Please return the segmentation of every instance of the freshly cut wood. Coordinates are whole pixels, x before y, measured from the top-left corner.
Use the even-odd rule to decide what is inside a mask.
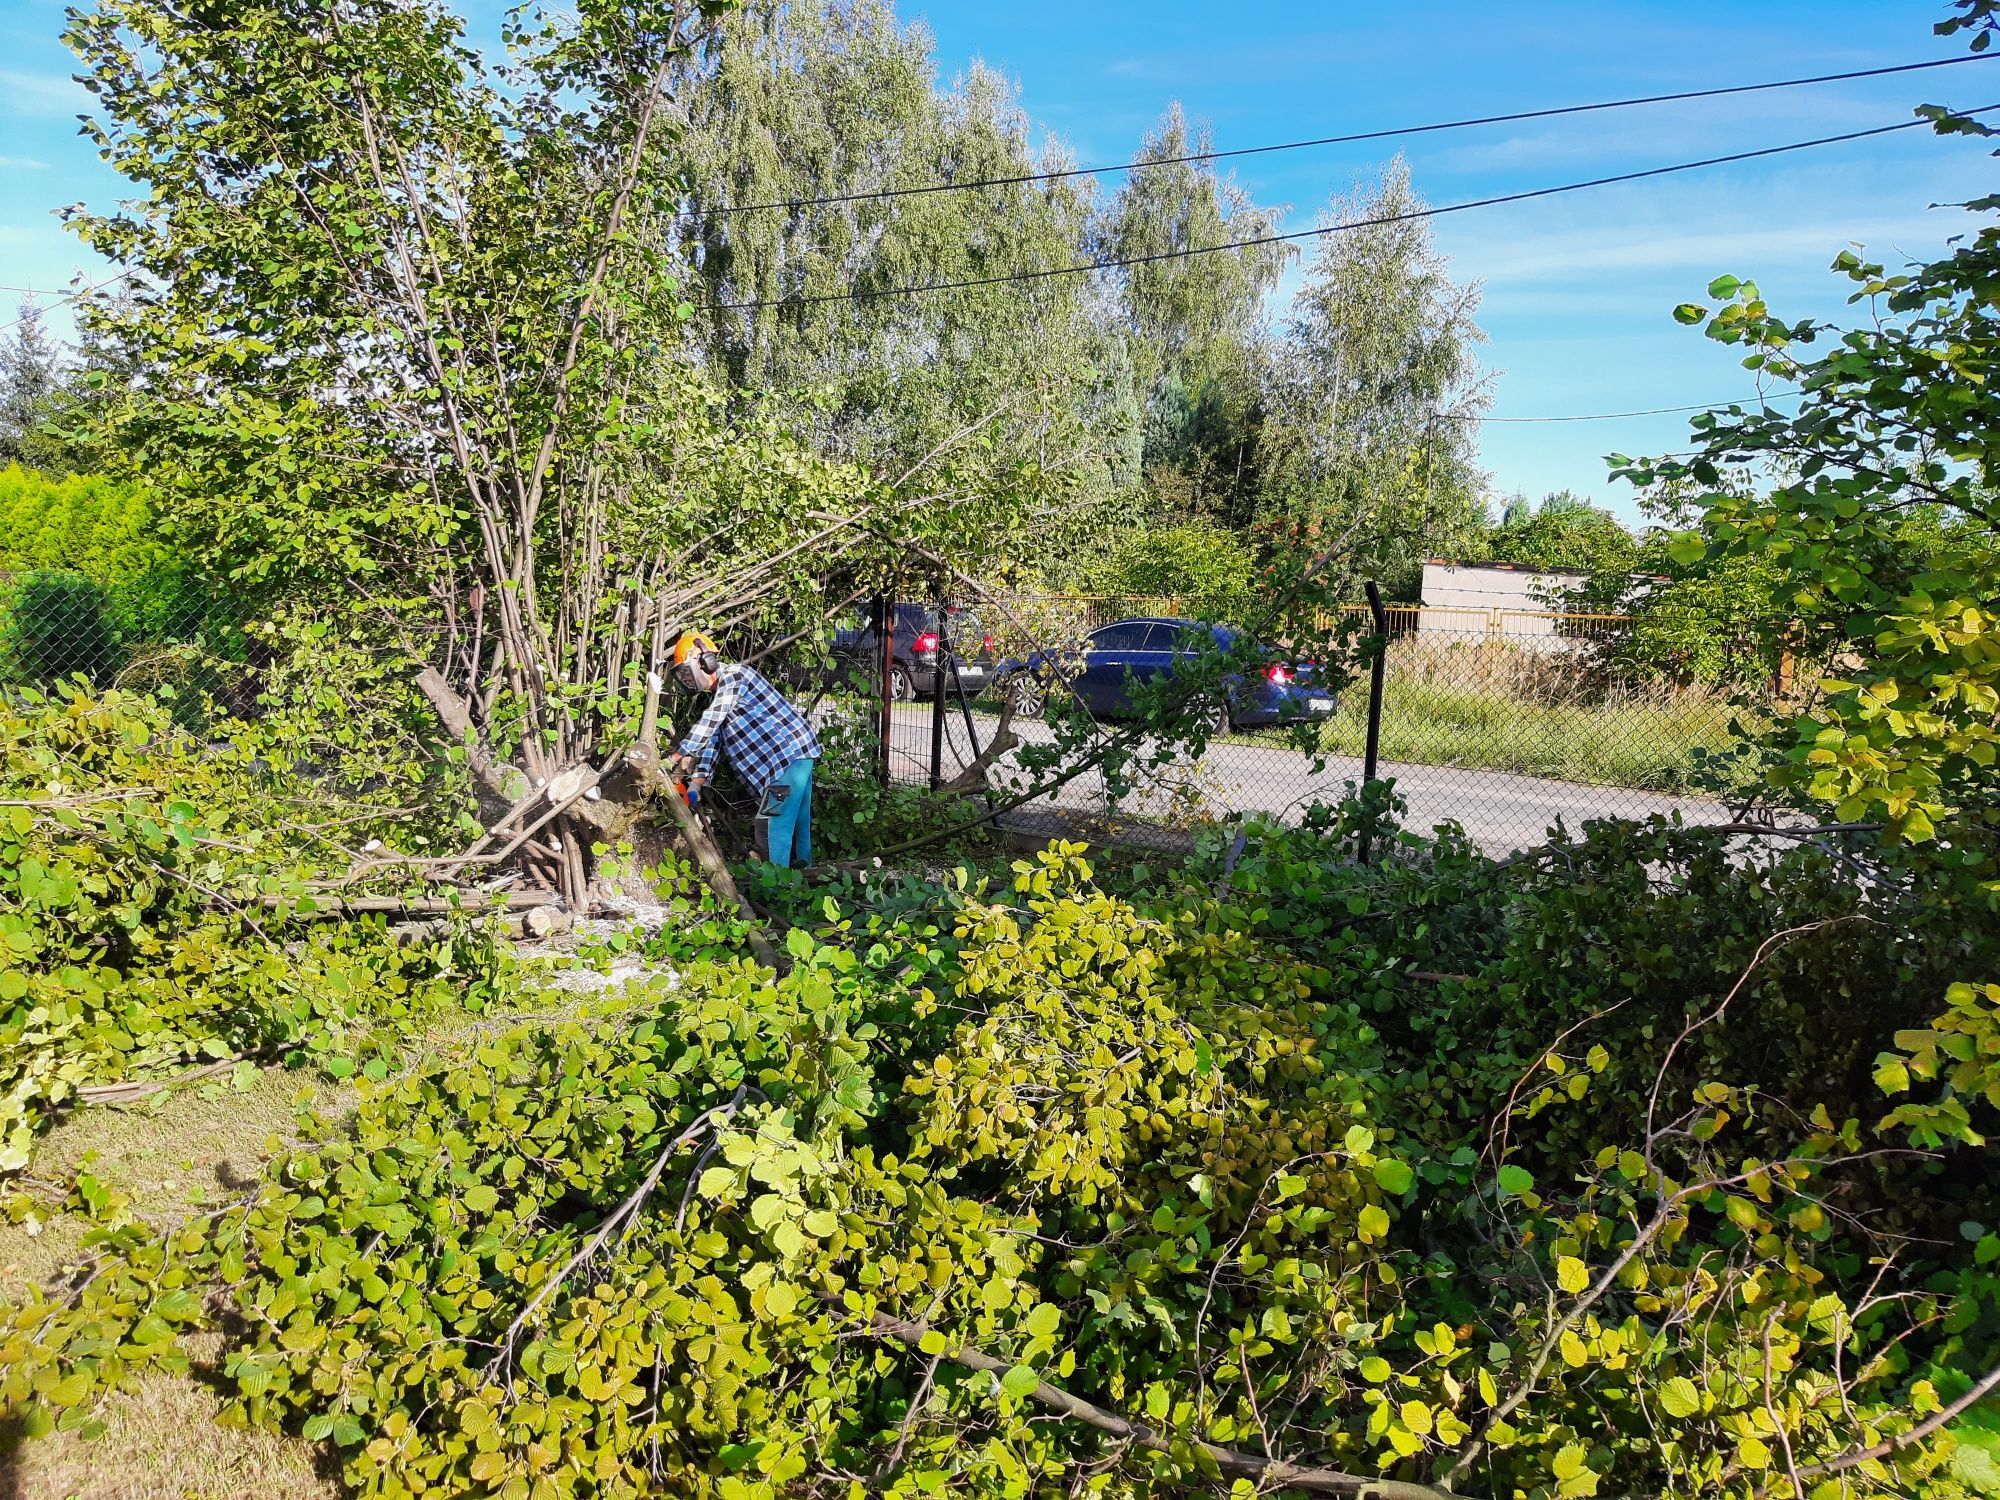
[[[939,796],[959,796],[984,793],[989,790],[987,774],[994,763],[1021,743],[1019,736],[1012,731],[1011,724],[1017,710],[1015,700],[1010,695],[1003,700],[1001,711],[993,733],[986,746],[956,775],[938,787]]]
[[[520,924],[522,935],[539,939],[570,931],[574,926],[574,916],[565,909],[551,906],[541,906],[527,910],[519,919],[512,919]]]

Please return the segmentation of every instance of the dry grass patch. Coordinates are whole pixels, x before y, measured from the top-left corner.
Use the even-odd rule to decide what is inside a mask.
[[[272,1140],[291,1137],[299,1099],[308,1093],[323,1111],[344,1112],[351,1104],[351,1090],[330,1086],[303,1073],[272,1070],[258,1074],[244,1090],[224,1083],[170,1090],[130,1105],[86,1108],[67,1115],[40,1141],[29,1174],[51,1183],[64,1183],[83,1169],[129,1196],[143,1218],[164,1224],[218,1205],[253,1188]],[[24,1283],[43,1283],[76,1258],[88,1222],[77,1216],[56,1215],[39,1235],[30,1236],[22,1226],[0,1223],[0,1296]]]
[[[194,1378],[150,1376],[108,1399],[102,1413],[107,1429],[103,1436],[89,1441],[61,1432],[0,1452],[0,1496],[8,1500],[323,1500],[333,1500],[344,1492],[336,1481],[315,1468],[320,1446],[259,1429],[222,1426],[216,1421],[224,1402],[200,1377],[210,1372],[198,1362]],[[194,1350],[202,1356],[214,1353],[214,1338]]]

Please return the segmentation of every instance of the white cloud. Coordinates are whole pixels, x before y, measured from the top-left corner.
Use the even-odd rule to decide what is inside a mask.
[[[1523,239],[1489,241],[1485,252],[1458,256],[1456,274],[1476,276],[1489,286],[1576,279],[1603,272],[1664,271],[1734,265],[1756,269],[1758,263],[1811,261],[1818,270],[1855,242],[1877,256],[1893,256],[1898,244],[1928,244],[1955,228],[1936,216],[1911,215],[1870,221],[1843,219],[1770,227],[1689,231],[1667,226],[1622,226],[1609,232],[1545,234]]]
[[[0,169],[27,170],[46,170],[48,166],[46,162],[27,157],[0,155]]]
[[[34,73],[0,68],[0,108],[12,115],[47,117],[73,115],[89,107],[92,101],[87,91],[67,75]]]

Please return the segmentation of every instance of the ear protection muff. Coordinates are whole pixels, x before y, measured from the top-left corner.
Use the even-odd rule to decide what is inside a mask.
[[[673,665],[676,669],[683,665],[691,664],[706,675],[718,674],[721,663],[719,652],[712,640],[699,632],[690,631],[683,634],[677,643],[673,655]]]

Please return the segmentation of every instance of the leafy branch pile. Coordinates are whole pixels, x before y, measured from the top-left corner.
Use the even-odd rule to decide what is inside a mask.
[[[260,761],[255,735],[232,747],[207,747],[178,731],[164,707],[150,699],[66,687],[51,697],[24,691],[0,708],[0,1179],[27,1167],[35,1135],[52,1111],[74,1104],[83,1090],[239,1059],[316,1063],[333,1077],[386,1067],[380,1055],[387,1040],[442,1007],[480,1006],[500,979],[494,950],[469,911],[420,943],[399,942],[381,917],[325,921],[330,903],[312,890],[331,871],[345,872],[360,845],[384,836],[407,840],[413,829],[406,809],[357,803],[332,814],[306,788]]]
[[[767,883],[761,894],[793,918],[788,977],[722,955],[613,1014],[484,1040],[470,1057],[368,1088],[351,1123],[311,1118],[250,1201],[161,1237],[111,1212],[74,1276],[6,1315],[0,1391],[30,1432],[92,1425],[99,1395],[142,1370],[187,1368],[186,1335],[217,1328],[232,1415],[330,1442],[360,1493],[546,1495],[894,1493],[1180,1493],[1225,1481],[1330,1494],[1535,1494],[1990,1493],[1993,1447],[1973,1381],[2000,1360],[2000,1233],[1982,1220],[2000,1183],[1980,1141],[2000,1078],[2000,1007],[1992,990],[1942,990],[1942,969],[1995,956],[1993,923],[1963,919],[1947,944],[1889,880],[1862,897],[1813,846],[1759,864],[1725,858],[1715,833],[1607,826],[1505,865],[1448,840],[1371,871],[1340,864],[1357,810],[1257,837],[1237,864],[1162,883],[1143,869],[1100,882],[1073,846],[1016,863],[1010,881]]]

